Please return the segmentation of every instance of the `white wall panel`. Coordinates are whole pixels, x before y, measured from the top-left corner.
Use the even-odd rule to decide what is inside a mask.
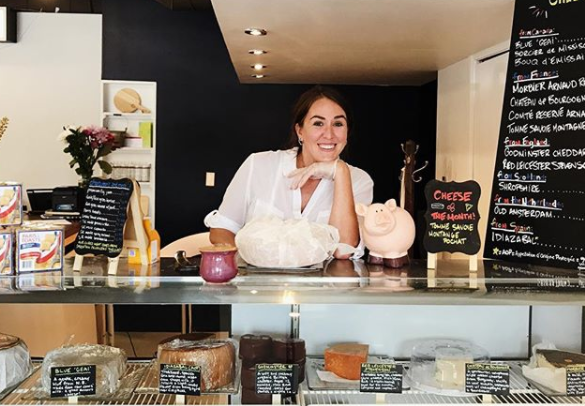
[[[0,143],[0,180],[12,180],[22,182],[26,188],[77,185],[77,176],[68,165],[70,158],[63,152],[64,144],[56,140],[63,126],[71,124],[84,125],[99,124],[102,34],[101,15],[43,13],[18,13],[18,42],[13,44],[0,44],[0,117],[6,116],[11,120],[7,131]]]

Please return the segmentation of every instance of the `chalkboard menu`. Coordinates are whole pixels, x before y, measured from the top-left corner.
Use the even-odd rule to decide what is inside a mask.
[[[256,384],[256,394],[280,394],[285,395],[296,394],[298,390],[298,364],[257,364],[255,372]]]
[[[430,180],[425,187],[425,195],[427,203],[427,210],[425,216],[427,227],[423,240],[424,246],[427,251],[432,253],[443,252],[460,252],[470,255],[476,254],[479,250],[481,245],[477,226],[479,219],[478,204],[481,191],[479,184],[475,181],[457,182],[443,182],[436,180]]]
[[[96,365],[83,365],[81,366],[75,366],[55,367],[51,368],[50,375],[51,379],[50,384],[50,397],[67,397],[89,395],[94,395],[96,392]]]
[[[196,396],[200,396],[201,392],[200,382],[201,376],[201,366],[175,364],[160,364],[159,387],[159,393]]]
[[[123,247],[124,227],[127,217],[127,210],[130,197],[133,191],[133,183],[130,179],[110,180],[92,178],[87,191],[86,200],[81,219],[81,228],[77,238],[75,250],[77,254],[83,255],[87,254],[104,255],[112,258],[118,256],[121,252]]]
[[[567,365],[566,368],[566,379],[567,395],[572,396],[585,396],[585,365]]]
[[[360,384],[360,392],[387,393],[402,393],[403,371],[402,365],[390,364],[377,364],[365,363],[361,365]]]
[[[509,395],[510,389],[510,369],[509,365],[501,364],[479,363],[470,363],[466,365],[465,390],[467,393],[482,394],[505,396]]]
[[[585,1],[534,0],[529,2],[516,2],[501,124],[486,240],[485,257],[576,269],[585,267],[585,189],[585,26],[582,21],[585,10]]]

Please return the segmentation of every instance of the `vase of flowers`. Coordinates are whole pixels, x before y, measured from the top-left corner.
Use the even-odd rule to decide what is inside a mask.
[[[60,134],[59,139],[65,142],[67,145],[63,151],[71,155],[72,159],[69,163],[70,168],[75,168],[75,172],[80,176],[79,185],[80,189],[87,189],[90,180],[93,175],[93,173],[96,162],[105,174],[110,174],[112,171],[112,166],[106,161],[102,159],[114,149],[115,136],[105,128],[92,126],[84,128],[77,126],[64,127],[64,131]]]

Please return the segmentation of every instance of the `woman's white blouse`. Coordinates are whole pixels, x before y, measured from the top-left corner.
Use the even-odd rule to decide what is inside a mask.
[[[333,202],[334,182],[330,180],[321,180],[302,213],[301,210],[301,189],[290,190],[290,179],[285,176],[296,168],[297,147],[289,150],[269,151],[251,154],[245,161],[238,170],[227,189],[219,209],[213,211],[206,216],[204,222],[207,227],[227,229],[235,234],[248,222],[255,217],[270,215],[274,215],[284,219],[297,218],[305,218],[313,222],[328,223]],[[365,171],[349,165],[355,203],[371,204],[373,197],[373,181]]]

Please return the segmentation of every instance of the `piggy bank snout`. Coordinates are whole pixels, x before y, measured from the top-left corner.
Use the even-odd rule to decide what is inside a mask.
[[[386,211],[382,211],[375,214],[375,224],[378,226],[384,226],[385,228],[390,227],[394,228],[395,222],[394,217],[388,212]]]

